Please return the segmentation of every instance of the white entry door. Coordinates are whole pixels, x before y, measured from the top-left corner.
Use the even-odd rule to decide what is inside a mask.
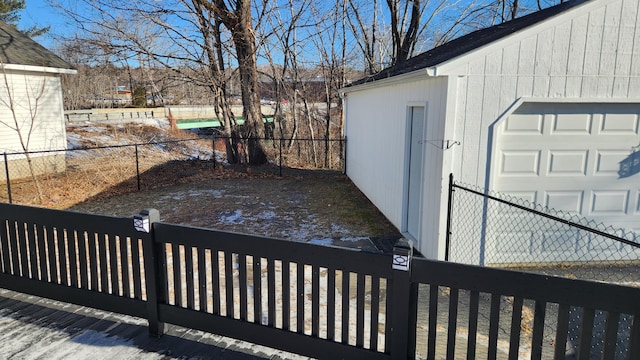
[[[410,127],[409,141],[410,139],[409,151],[408,188],[406,205],[407,203],[406,229],[407,233],[415,239],[419,239],[420,229],[420,220],[421,196],[423,172],[423,155],[424,139],[425,111],[425,107],[412,107],[411,109],[409,125]]]

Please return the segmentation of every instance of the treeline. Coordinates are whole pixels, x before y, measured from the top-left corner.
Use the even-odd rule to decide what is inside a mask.
[[[507,20],[553,4],[559,0],[471,0],[461,1],[439,0],[342,0],[324,1],[304,0],[172,0],[138,0],[131,2],[116,0],[78,0],[73,8],[60,7],[60,12],[70,20],[76,22],[80,31],[62,45],[58,52],[78,67],[79,75],[65,79],[65,103],[68,108],[85,107],[97,102],[104,106],[121,98],[128,89],[134,104],[150,103],[157,105],[172,103],[213,104],[224,124],[222,132],[228,138],[227,157],[231,162],[264,163],[266,159],[264,145],[259,139],[264,137],[265,130],[261,112],[261,100],[273,101],[276,119],[286,119],[288,136],[294,140],[305,128],[308,136],[328,138],[342,130],[341,102],[337,91],[352,80],[404,62],[414,55],[472,30]],[[235,101],[243,104],[242,114],[234,114],[231,106]],[[245,119],[241,127],[236,122],[237,115]]]

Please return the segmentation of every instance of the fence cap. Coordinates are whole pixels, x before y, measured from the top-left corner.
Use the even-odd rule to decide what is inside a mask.
[[[137,214],[133,216],[133,221],[134,227],[137,231],[142,232],[149,233],[151,229],[151,224],[154,222],[159,221],[159,211],[155,209],[144,209]]]
[[[410,240],[405,238],[401,238],[394,244],[393,253],[393,258],[392,269],[397,270],[406,271],[410,270],[411,259],[413,254],[413,242]]]
[[[404,238],[399,238],[394,245],[394,254],[398,251],[403,252],[408,251],[413,252],[413,247],[414,249],[413,243],[411,240]]]

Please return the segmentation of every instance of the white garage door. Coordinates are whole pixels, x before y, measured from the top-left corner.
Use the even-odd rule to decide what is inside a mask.
[[[526,103],[497,125],[491,168],[492,190],[521,197],[553,209],[580,215],[596,222],[627,230],[640,232],[640,149],[633,149],[640,144],[639,122],[640,104],[582,104]]]

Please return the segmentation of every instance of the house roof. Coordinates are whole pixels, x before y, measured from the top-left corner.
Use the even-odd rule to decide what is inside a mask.
[[[62,69],[75,69],[71,65],[24,34],[17,30],[15,27],[0,21],[0,63],[15,65],[35,66]]]
[[[590,0],[572,0],[524,16],[510,21],[486,28],[475,31],[455,39],[409,59],[402,63],[385,69],[379,72],[356,81],[346,87],[358,85],[396,76],[435,66],[465,54],[546,20],[584,3]]]

